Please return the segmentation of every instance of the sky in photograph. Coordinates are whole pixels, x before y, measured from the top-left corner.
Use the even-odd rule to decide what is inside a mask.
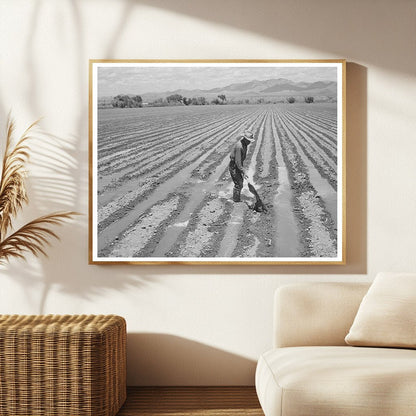
[[[320,81],[337,81],[337,72],[335,67],[229,67],[198,67],[194,66],[180,67],[167,66],[151,67],[136,66],[105,66],[98,67],[98,96],[114,96],[120,94],[138,94],[166,92],[181,89],[200,89],[205,90],[228,85],[256,80],[263,80],[283,78],[298,82],[303,81],[311,82]]]

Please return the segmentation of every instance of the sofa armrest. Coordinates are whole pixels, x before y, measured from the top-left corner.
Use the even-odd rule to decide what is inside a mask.
[[[341,346],[346,345],[344,339],[352,324],[359,306],[370,285],[366,283],[306,283],[284,286],[276,290],[274,304],[274,347],[309,346]]]

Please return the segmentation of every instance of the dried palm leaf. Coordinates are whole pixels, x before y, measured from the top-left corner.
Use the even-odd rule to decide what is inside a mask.
[[[23,206],[23,204],[28,202],[28,199],[25,187],[25,179],[27,175],[25,165],[29,158],[29,149],[25,142],[30,137],[29,134],[38,121],[29,126],[13,147],[13,135],[15,128],[14,122],[9,116],[7,128],[6,146],[3,160],[0,184],[0,238],[3,237],[12,226],[12,219]]]
[[[24,252],[30,252],[36,256],[37,255],[42,254],[46,256],[45,247],[50,244],[49,239],[52,237],[60,240],[57,234],[49,228],[52,225],[60,225],[63,221],[79,214],[75,212],[57,212],[43,216],[31,221],[9,236],[5,240],[0,242],[0,264],[4,264],[11,257],[24,258]]]

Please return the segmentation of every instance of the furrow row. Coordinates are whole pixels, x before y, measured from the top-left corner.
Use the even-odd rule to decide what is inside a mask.
[[[134,211],[142,211],[141,207],[145,207],[150,208],[154,205],[158,205],[160,200],[167,191],[171,192],[174,188],[178,194],[192,192],[189,198],[189,200],[198,199],[200,202],[204,196],[193,186],[189,189],[191,178],[191,172],[198,166],[202,164],[220,148],[225,152],[224,165],[219,172],[214,173],[209,180],[214,185],[217,181],[215,176],[220,177],[226,169],[229,146],[225,148],[224,144],[229,138],[230,134],[236,134],[241,129],[240,125],[234,125],[223,130],[221,135],[217,135],[215,145],[211,142],[210,149],[201,153],[201,149],[196,148],[192,158],[184,157],[175,165],[176,171],[156,176],[158,182],[147,195],[133,193],[132,197],[128,202],[122,199],[122,204],[112,204],[111,211],[102,216],[104,218],[100,225],[101,236],[103,243],[101,249],[104,252],[108,251],[108,246],[107,242],[113,240],[115,231],[119,236],[122,229],[125,234],[126,228],[130,228],[135,225]],[[262,117],[262,113],[256,112],[250,114],[250,118],[245,117],[245,121],[248,126],[256,123],[258,119]],[[187,198],[182,211],[187,212],[189,202]],[[193,208],[190,213],[195,212]],[[193,206],[196,201],[192,201]],[[181,223],[184,221],[177,219]]]
[[[303,244],[303,251],[302,256],[311,257],[332,257],[336,256],[336,236],[332,231],[332,218],[326,210],[321,200],[317,195],[316,189],[312,186],[308,169],[299,153],[298,149],[288,130],[284,125],[280,114],[276,114],[275,120],[285,163],[287,169],[289,173],[289,180],[292,185],[294,195],[293,202],[293,207],[297,220],[300,225],[301,235],[301,240]],[[317,240],[313,234],[319,230],[319,239]]]
[[[99,185],[99,194],[109,191],[118,189],[122,183],[138,178],[143,178],[144,175],[151,173],[158,169],[167,170],[173,165],[184,158],[189,159],[195,152],[202,151],[211,147],[215,142],[219,138],[225,133],[241,123],[242,119],[238,118],[209,131],[199,134],[184,142],[177,140],[173,142],[174,147],[173,151],[159,146],[153,152],[152,157],[142,157],[144,162],[136,161],[135,165],[126,167],[117,171],[112,172],[111,181],[106,182],[105,177],[101,177],[102,186]],[[191,130],[191,126],[188,126],[188,130]]]
[[[326,164],[336,171],[336,152],[328,151],[327,147],[323,146],[321,142],[315,140],[310,131],[304,129],[296,123],[293,122],[287,114],[281,115],[281,116],[285,121],[284,123],[296,138],[301,142],[302,142],[310,149],[310,153],[316,155],[318,159],[322,160]]]
[[[178,142],[185,144],[193,140],[195,136],[204,135],[224,124],[231,123],[239,116],[235,114],[231,116],[217,119],[209,123],[204,122],[200,120],[194,129],[189,128],[195,125],[194,120],[188,120],[175,129],[155,129],[147,135],[143,135],[139,128],[134,135],[130,137],[121,145],[128,153],[122,153],[111,158],[111,152],[117,152],[117,149],[110,149],[108,156],[101,155],[100,159],[104,157],[103,163],[99,165],[100,173],[105,174],[109,172],[114,172],[121,169],[126,170],[130,165],[137,166],[137,160],[142,160],[147,161],[148,157],[157,153],[159,150],[168,151],[178,146]]]
[[[109,111],[105,122],[101,126],[102,141],[99,156],[98,226],[98,256],[114,258],[163,258],[167,257],[216,258],[228,257],[241,258],[303,257],[316,258],[337,257],[337,167],[336,112],[333,105],[307,105],[222,106],[197,109],[179,108],[142,110],[143,119],[137,120],[138,111],[125,111],[124,124],[121,112]],[[249,146],[245,167],[253,184],[267,208],[267,213],[253,211],[255,197],[244,188],[241,203],[233,203],[231,197],[233,184],[228,171],[229,152],[237,137],[245,128],[250,128],[258,139]]]
[[[297,125],[299,129],[303,131],[312,137],[316,142],[319,145],[328,152],[328,155],[336,155],[337,143],[336,136],[336,132],[330,134],[321,132],[324,131],[311,122],[305,122],[301,115],[295,114],[285,114],[293,123]]]
[[[302,137],[300,140],[298,130],[281,115],[283,114],[279,114],[276,116],[280,119],[282,128],[287,136],[291,137],[291,138],[294,143],[298,148],[298,152],[301,150],[305,156],[312,164],[316,168],[320,175],[326,179],[331,185],[335,190],[337,185],[336,173],[336,169],[328,163],[328,160],[323,157],[321,152],[317,151],[317,149],[310,145],[308,138]]]

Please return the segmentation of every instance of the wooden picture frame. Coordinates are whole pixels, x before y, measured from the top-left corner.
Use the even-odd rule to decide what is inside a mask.
[[[90,60],[89,111],[89,263],[98,264],[345,264],[345,125],[346,61],[332,60]]]

